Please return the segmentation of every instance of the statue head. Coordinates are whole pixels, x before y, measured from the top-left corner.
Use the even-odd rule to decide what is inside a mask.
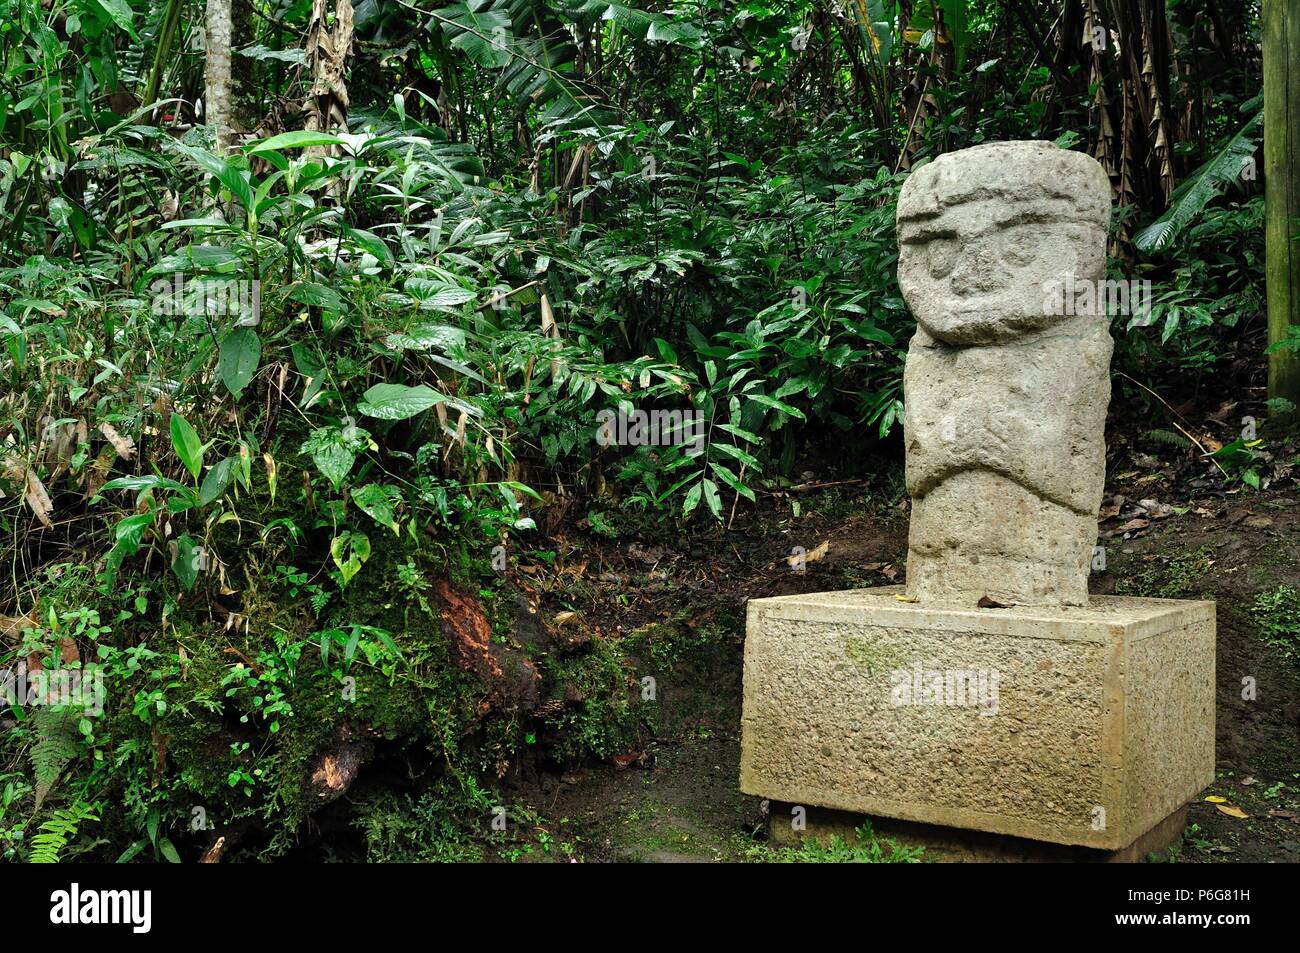
[[[1106,232],[1109,216],[1109,182],[1101,165],[1089,156],[1038,141],[997,142],[943,155],[915,171],[903,186],[898,203],[899,279],[901,290],[920,326],[937,341],[962,346],[1003,342],[1068,319],[1065,310],[1051,305],[1063,286],[1101,280],[1104,273]]]

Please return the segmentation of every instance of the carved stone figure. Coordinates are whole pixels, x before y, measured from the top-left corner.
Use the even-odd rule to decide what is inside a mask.
[[[903,187],[898,206],[899,284],[918,322],[905,368],[906,483],[912,500],[907,577],[908,596],[923,603],[976,606],[982,598],[1003,605],[1085,605],[1105,472],[1104,435],[1112,345],[1103,306],[1075,306],[1079,290],[1098,288],[1103,280],[1110,191],[1107,175],[1095,159],[1042,142],[999,142],[946,154],[914,172]]]

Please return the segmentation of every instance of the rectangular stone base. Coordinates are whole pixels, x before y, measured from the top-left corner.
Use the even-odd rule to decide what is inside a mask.
[[[741,784],[743,792],[782,802],[1111,851],[1127,849],[1214,781],[1214,603],[1098,596],[1081,608],[945,609],[900,601],[901,586],[753,600],[749,604],[745,657]]]

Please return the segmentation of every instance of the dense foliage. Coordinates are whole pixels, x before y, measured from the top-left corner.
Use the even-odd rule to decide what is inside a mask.
[[[400,858],[418,827],[419,859],[476,856],[495,778],[523,753],[565,763],[622,752],[655,718],[638,700],[635,640],[598,639],[574,651],[537,651],[517,638],[520,589],[508,566],[551,518],[614,511],[711,532],[826,447],[856,473],[897,457],[902,362],[912,323],[897,288],[894,201],[908,170],[942,152],[997,138],[1047,138],[1103,157],[1117,187],[1112,274],[1154,281],[1153,321],[1116,316],[1117,364],[1135,383],[1192,391],[1260,338],[1261,202],[1255,177],[1237,175],[1257,142],[1258,55],[1254,6],[1159,2],[1168,29],[1153,40],[1104,3],[1029,2],[614,3],[603,0],[471,0],[458,4],[236,0],[232,152],[223,155],[203,112],[202,5],[184,0],[0,0],[0,492],[0,634],[8,667],[102,666],[104,712],[10,705],[1,766],[0,844],[9,858],[195,859],[221,829],[251,857],[292,851],[306,820],[345,789],[352,760],[417,752],[428,767],[407,791],[362,797],[350,808],[372,859]],[[1123,57],[1079,46],[1071,23],[1104,21],[1111,41],[1146,49],[1166,127],[1159,137],[1106,118],[1129,91]],[[604,447],[596,415],[603,410],[698,410],[707,426],[699,445]],[[350,54],[322,72],[318,33],[355,23]],[[327,98],[348,124],[304,121]]]

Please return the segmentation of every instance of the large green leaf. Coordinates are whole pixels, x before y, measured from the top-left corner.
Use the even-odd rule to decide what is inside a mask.
[[[301,446],[300,452],[311,456],[320,472],[329,480],[335,490],[339,489],[354,465],[357,452],[344,438],[339,428],[330,428],[316,429]]]
[[[202,470],[204,451],[203,445],[193,427],[180,415],[173,413],[170,420],[170,432],[173,446],[179,458],[196,481]]]
[[[444,395],[424,385],[412,386],[393,384],[377,384],[368,389],[357,409],[362,414],[380,419],[397,420],[409,418],[425,411],[446,399]]]
[[[1238,133],[1229,140],[1222,150],[1193,173],[1174,191],[1169,208],[1157,219],[1133,237],[1133,243],[1141,251],[1150,252],[1164,250],[1175,238],[1227,184],[1240,181],[1244,162],[1254,155],[1256,147],[1256,133],[1263,119],[1262,111],[1252,117]]]
[[[392,487],[372,483],[352,490],[350,495],[357,506],[383,526],[398,534],[400,531],[395,519],[395,508],[401,497],[399,491]]]
[[[335,135],[314,131],[298,130],[284,133],[250,143],[243,148],[247,154],[254,155],[270,151],[328,145],[345,145],[346,141]]]
[[[251,184],[249,172],[240,168],[232,160],[225,160],[207,151],[190,146],[175,140],[168,140],[170,147],[185,155],[218,180],[240,203],[247,210],[252,210],[255,206],[254,190]]]
[[[200,491],[200,504],[205,506],[214,501],[222,495],[228,487],[234,472],[234,468],[239,462],[239,457],[228,457],[220,461],[209,470],[204,479]]]
[[[202,566],[203,550],[188,534],[182,534],[176,541],[176,551],[171,568],[187,590],[191,590],[197,580],[199,572]]]
[[[345,531],[333,540],[330,548],[333,561],[339,569],[344,587],[353,578],[370,556],[371,552],[370,541],[365,534],[354,531]]]
[[[220,342],[219,371],[222,381],[235,397],[239,397],[252,378],[259,364],[261,353],[261,344],[259,336],[251,327],[236,327]]]

